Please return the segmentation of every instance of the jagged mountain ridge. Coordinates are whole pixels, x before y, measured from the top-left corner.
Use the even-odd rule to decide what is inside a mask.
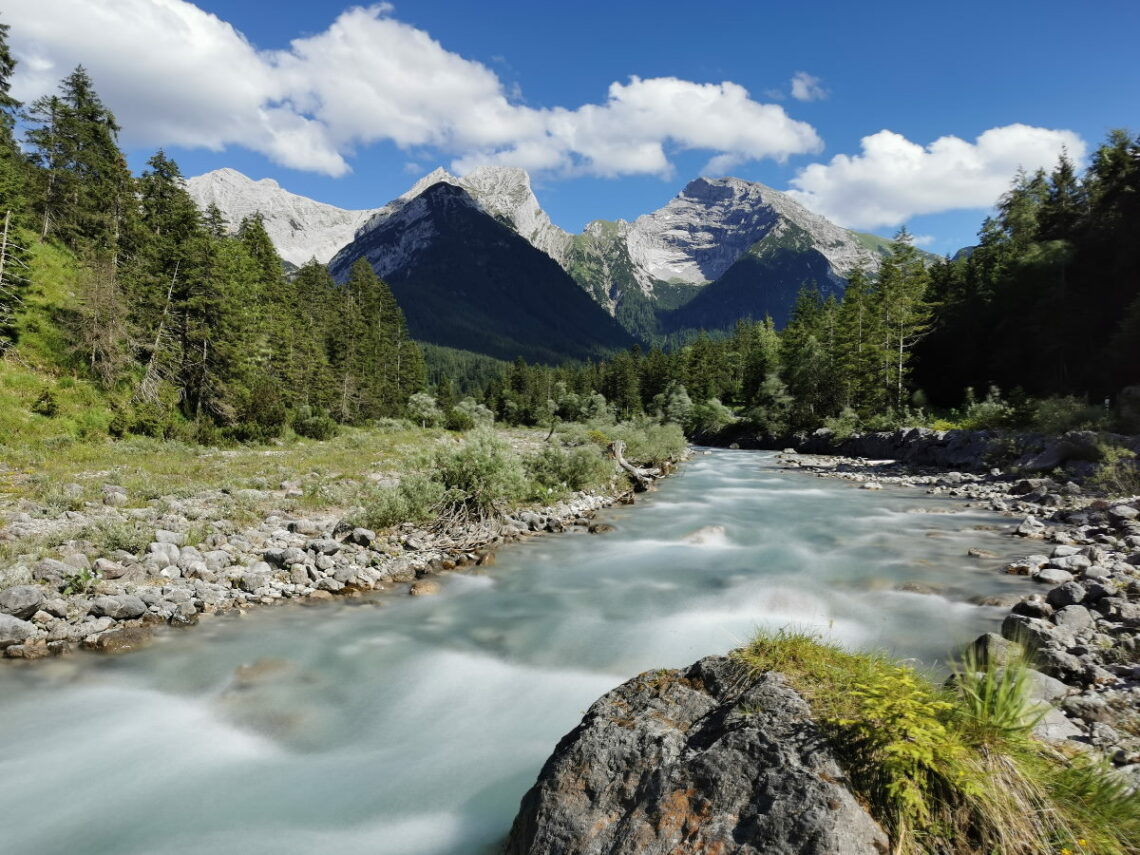
[[[214,200],[235,221],[262,204],[270,234],[286,259],[298,264],[315,254],[320,261],[332,255],[327,250],[340,240],[340,254],[362,240],[369,246],[368,257],[381,277],[406,269],[412,256],[435,237],[418,201],[428,189],[443,183],[462,189],[473,204],[559,264],[587,294],[636,337],[645,340],[692,328],[730,328],[738,318],[771,315],[779,323],[786,321],[796,294],[804,284],[814,284],[826,293],[841,294],[850,271],[858,266],[875,273],[885,253],[883,239],[846,230],[804,208],[787,195],[759,183],[733,178],[697,178],[661,209],[629,221],[595,221],[573,236],[554,224],[538,202],[525,170],[485,165],[460,178],[440,168],[420,179],[405,193],[380,208],[352,213],[288,194],[271,181],[254,182],[229,169],[191,179],[190,183],[228,191],[196,195],[202,205]],[[367,237],[372,232],[384,235],[388,245]],[[314,215],[307,219],[303,201],[313,206]],[[392,222],[404,223],[405,232],[390,229]]]
[[[363,258],[388,282],[405,313],[410,331],[416,339],[510,360],[520,356],[533,362],[556,362],[571,358],[599,358],[635,344],[635,339],[586,294],[550,256],[536,248],[455,182],[439,181],[373,219],[330,263],[330,271],[339,282],[348,279],[353,264]]]
[[[346,210],[288,192],[272,179],[253,180],[234,169],[223,168],[186,180],[186,188],[197,205],[204,210],[215,204],[226,218],[232,230],[236,230],[244,218],[260,212],[268,234],[282,259],[299,267],[313,258],[326,264],[336,252],[352,240],[358,228],[370,219],[376,210]]]

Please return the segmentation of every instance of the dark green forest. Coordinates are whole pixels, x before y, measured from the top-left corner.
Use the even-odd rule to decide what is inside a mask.
[[[287,421],[303,435],[328,435],[335,421],[353,423],[402,414],[408,397],[426,386],[426,371],[421,350],[408,336],[405,320],[391,292],[365,262],[353,267],[343,288],[335,283],[324,266],[312,262],[288,277],[258,216],[248,218],[233,235],[216,208],[201,214],[187,193],[177,164],[159,150],[138,178],[132,176],[117,142],[119,127],[81,66],[60,83],[58,92],[24,107],[10,98],[9,84],[14,65],[4,39],[0,41],[0,208],[4,219],[0,261],[0,349],[7,351],[45,324],[57,325],[61,342],[48,369],[83,377],[103,390],[113,411],[107,430],[210,440],[262,440],[280,433]],[[45,246],[64,252],[71,299],[36,313],[33,298],[53,271],[37,268]],[[50,388],[37,405],[47,413],[55,406]],[[25,127],[23,150],[15,138],[18,125]]]
[[[731,336],[697,335],[684,345],[665,350],[634,348],[602,363],[549,368],[516,364],[505,378],[488,383],[487,401],[502,417],[538,421],[567,393],[561,417],[572,417],[575,399],[600,391],[620,414],[690,412],[689,425],[696,433],[724,426],[728,405],[758,429],[775,437],[826,426],[841,430],[882,429],[915,423],[946,427],[1039,427],[1046,430],[1112,424],[1129,431],[1140,430],[1140,219],[1140,140],[1118,129],[1098,148],[1083,176],[1064,155],[1051,173],[1019,174],[979,232],[979,245],[929,265],[904,230],[895,239],[892,253],[875,277],[855,270],[842,297],[822,296],[811,282],[800,291],[789,323],[779,331],[771,320],[739,322]]]

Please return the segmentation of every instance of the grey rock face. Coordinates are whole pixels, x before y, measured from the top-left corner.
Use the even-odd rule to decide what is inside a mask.
[[[709,657],[683,671],[649,672],[624,684],[594,703],[577,729],[565,736],[524,798],[507,845],[507,855],[661,855],[684,852],[785,855],[861,855],[888,851],[886,835],[839,781],[844,775],[811,719],[807,704],[776,674],[751,677],[743,667],[723,657]]]
[[[92,604],[93,613],[118,620],[125,620],[138,617],[147,612],[147,604],[137,596],[129,595],[117,597],[99,597]]]
[[[44,600],[43,592],[39,587],[30,585],[20,585],[0,592],[0,612],[22,619],[28,619],[37,612]]]
[[[33,624],[7,614],[0,614],[0,649],[22,643],[35,635],[36,628]]]

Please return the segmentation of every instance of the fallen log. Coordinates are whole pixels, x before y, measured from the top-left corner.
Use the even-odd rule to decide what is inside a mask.
[[[626,446],[625,442],[621,440],[614,440],[609,445],[609,452],[621,468],[628,473],[633,481],[635,492],[644,492],[648,490],[653,478],[660,476],[662,470],[655,468],[647,469],[639,468],[624,458]]]

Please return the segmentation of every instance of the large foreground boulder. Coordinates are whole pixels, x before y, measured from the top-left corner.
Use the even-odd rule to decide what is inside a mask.
[[[807,703],[777,674],[752,675],[745,667],[724,657],[709,657],[684,670],[648,672],[609,692],[589,709],[580,725],[563,738],[523,801],[507,845],[507,855],[667,855],[702,852],[711,855],[880,855],[888,850],[887,836],[843,784],[844,774],[811,717]]]

